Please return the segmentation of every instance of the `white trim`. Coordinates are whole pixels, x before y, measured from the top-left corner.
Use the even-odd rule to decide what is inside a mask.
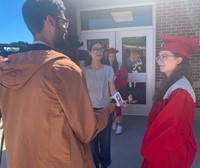
[[[105,37],[109,39],[110,41],[110,46],[115,47],[115,32],[113,31],[108,31],[110,32],[102,31],[104,32],[100,31],[102,32],[97,32],[93,33],[95,32],[85,33],[81,33],[80,37],[84,44],[80,49],[88,50],[87,49],[87,40],[94,39],[102,39],[102,37]]]
[[[114,32],[122,31],[126,31],[141,30],[146,30],[153,29],[153,26],[141,26],[139,27],[127,27],[119,28],[105,29],[91,30],[82,30],[81,33],[91,33],[89,32],[93,33],[106,32],[108,32],[113,31],[111,32],[116,31]]]
[[[123,5],[121,4],[117,4],[116,6],[116,2],[114,5],[110,5],[104,6],[106,5],[98,6],[97,5],[93,7],[89,7],[83,8],[85,7],[81,8],[76,8],[79,13],[83,11],[87,11],[98,10],[110,9],[123,8],[131,7],[144,6],[152,5],[152,6],[156,3],[152,1],[156,1],[154,0],[151,1],[153,2],[143,2],[139,1],[141,2],[127,3],[128,4],[123,3]]]
[[[152,29],[154,30],[154,36],[156,40],[156,4],[156,0],[148,0],[152,2],[141,2],[141,0],[138,0],[138,2],[136,2],[124,5],[119,5],[105,6],[90,8],[76,8],[77,29],[77,33],[79,37],[80,37],[82,33],[97,32],[98,32],[119,31],[125,30],[125,31],[129,30]],[[152,5],[152,25],[154,26],[145,26],[131,27],[117,28],[107,29],[89,30],[81,30],[81,23],[80,12],[85,11],[99,10],[108,9],[122,8],[131,7],[142,6],[146,6],[148,5]],[[156,48],[156,43],[154,40],[154,43],[153,43],[155,47],[153,48]]]
[[[129,82],[146,82],[146,103],[145,105],[141,104],[137,104],[129,105],[129,107],[128,108],[123,110],[123,113],[126,115],[148,115],[149,112],[153,101],[152,100],[155,90],[155,70],[154,51],[156,51],[152,48],[154,48],[153,43],[154,45],[153,32],[153,28],[149,29],[141,29],[126,31],[121,31],[118,33],[116,33],[116,39],[118,39],[118,43],[121,44],[121,41],[122,37],[129,37],[129,35],[132,36],[136,37],[139,36],[146,36],[146,72],[144,73],[129,73]],[[119,53],[116,53],[120,55],[121,55],[121,51],[119,46],[117,46],[115,47],[119,49]],[[119,61],[122,61],[121,58],[117,57]]]
[[[168,99],[173,91],[177,89],[183,89],[187,91],[191,96],[194,102],[196,102],[196,97],[193,89],[191,85],[188,80],[187,80],[185,76],[182,77],[182,78],[177,81],[172,85],[171,85],[167,91],[166,92],[163,98],[164,99]]]
[[[146,64],[148,64],[146,71],[147,72],[151,71],[152,73],[147,77],[146,81],[151,82],[151,85],[148,90],[146,94],[146,99],[148,99],[146,106],[146,111],[142,106],[144,105],[137,104],[131,105],[127,108],[123,110],[123,114],[126,115],[131,115],[146,116],[149,114],[150,108],[152,104],[152,95],[154,95],[155,89],[155,74],[156,64],[155,60],[156,46],[156,29],[155,31],[156,25],[155,15],[156,16],[155,0],[152,0],[152,2],[143,2],[126,5],[116,5],[103,7],[101,6],[93,8],[82,8],[77,10],[77,24],[79,37],[81,38],[87,34],[89,34],[93,37],[90,38],[96,38],[91,34],[96,34],[94,33],[101,34],[106,33],[111,34],[115,32],[117,34],[121,32],[130,31],[130,32],[135,31],[146,31],[145,36],[147,36],[147,45],[146,47],[151,49],[151,55],[152,53],[151,59],[147,60]],[[117,28],[107,29],[87,30],[81,30],[80,13],[82,11],[98,10],[103,9],[109,9],[140,6],[145,6],[147,5],[152,5],[152,26],[129,27]],[[132,114],[132,110],[137,111],[133,113]],[[85,48],[86,43],[83,47]],[[117,61],[121,61],[120,59]],[[118,37],[114,38],[117,39],[117,38]],[[112,46],[115,47],[117,46]]]

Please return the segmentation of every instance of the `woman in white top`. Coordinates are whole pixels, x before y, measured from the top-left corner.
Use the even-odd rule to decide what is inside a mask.
[[[88,50],[90,57],[86,62],[86,67],[83,68],[84,76],[85,74],[88,89],[91,100],[93,105],[94,111],[96,111],[104,107],[108,101],[111,95],[113,95],[116,91],[114,82],[115,78],[114,72],[112,68],[112,67],[102,64],[102,59],[104,51],[102,44],[96,41],[94,41],[89,45]],[[90,145],[96,167],[97,168],[98,168],[100,163],[102,168],[105,168],[111,164],[110,147],[111,136],[111,132],[112,118],[110,117],[107,127],[101,132],[97,135]]]

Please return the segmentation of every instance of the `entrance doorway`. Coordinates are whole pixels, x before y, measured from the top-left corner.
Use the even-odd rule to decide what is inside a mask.
[[[138,101],[134,104],[130,104],[127,108],[123,109],[123,114],[128,115],[148,115],[152,102],[152,98],[154,93],[155,83],[155,63],[153,35],[153,29],[143,29],[141,30],[133,30],[101,32],[93,32],[81,33],[81,39],[84,43],[82,49],[87,49],[88,44],[93,40],[100,41],[103,45],[105,49],[110,47],[114,47],[118,50],[117,57],[118,61],[122,63],[126,68],[128,72],[128,83],[127,83],[129,90],[133,95],[133,99]]]

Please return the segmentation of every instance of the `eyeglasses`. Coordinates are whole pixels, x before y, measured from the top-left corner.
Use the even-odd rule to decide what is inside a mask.
[[[56,17],[64,21],[63,24],[63,28],[67,29],[69,26],[69,20],[60,16],[58,16]]]
[[[176,57],[173,55],[160,55],[156,57],[156,61],[158,62],[159,61],[163,61],[163,62],[167,60],[169,56],[170,57]]]
[[[96,48],[96,47],[91,50],[96,53],[99,52],[104,52],[104,49],[102,48]]]

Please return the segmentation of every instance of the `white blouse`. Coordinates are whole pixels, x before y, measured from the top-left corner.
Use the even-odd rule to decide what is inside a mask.
[[[109,87],[109,81],[114,81],[115,79],[115,77],[114,72],[112,67],[105,65],[100,69],[96,71],[93,71],[89,66],[85,67],[82,68],[84,74],[86,78],[87,85],[92,104],[94,108],[102,108],[106,105],[108,101],[110,96]]]

